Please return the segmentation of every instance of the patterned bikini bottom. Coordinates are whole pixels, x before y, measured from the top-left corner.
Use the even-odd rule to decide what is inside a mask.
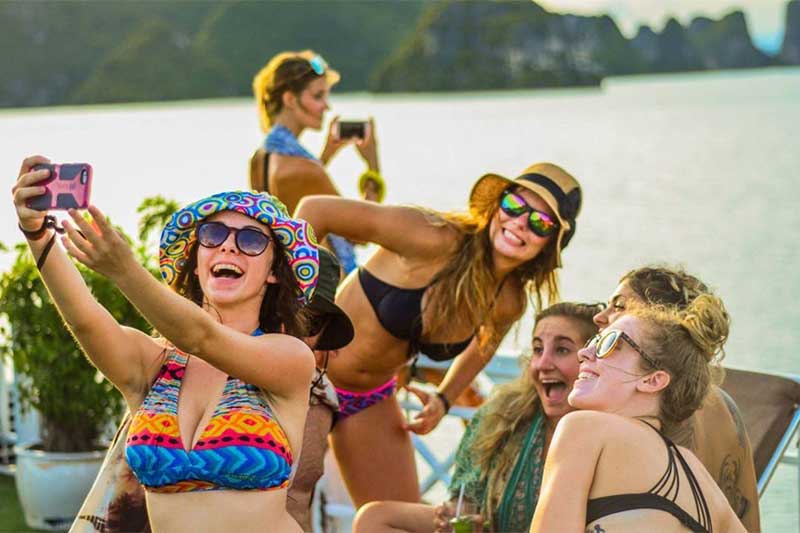
[[[394,394],[398,379],[394,377],[386,383],[372,390],[363,392],[353,392],[337,387],[335,388],[339,403],[339,420],[355,414],[373,405]]]

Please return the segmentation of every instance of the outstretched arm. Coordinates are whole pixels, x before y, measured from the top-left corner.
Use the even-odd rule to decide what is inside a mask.
[[[602,451],[603,439],[597,437],[598,428],[596,420],[592,420],[593,413],[577,411],[566,415],[558,423],[546,458],[540,495],[530,529],[531,533],[556,531],[573,532],[583,532],[585,527],[587,501],[594,478],[594,473]]]
[[[74,224],[64,223],[67,233],[64,243],[70,254],[87,266],[111,279],[142,314],[162,335],[183,351],[201,358],[226,373],[263,388],[279,396],[290,397],[302,392],[307,394],[314,367],[313,354],[303,342],[289,335],[269,334],[255,337],[219,323],[197,305],[174,292],[156,280],[136,260],[127,242],[111,225],[99,209],[90,205],[89,211],[93,218],[92,225],[74,211],[70,211]]]
[[[457,241],[455,231],[445,225],[432,222],[431,215],[418,208],[406,206],[383,205],[373,202],[356,200],[327,196],[309,196],[302,199],[294,215],[305,220],[311,224],[318,239],[322,239],[331,232],[357,242],[372,242],[402,256],[428,257],[435,258],[449,253]]]
[[[162,349],[154,340],[142,332],[120,325],[106,309],[95,300],[77,268],[62,249],[54,243],[41,267],[40,274],[53,302],[70,330],[91,362],[129,399],[130,394],[140,392],[148,386],[158,369],[159,354]],[[26,201],[45,192],[44,187],[36,184],[48,176],[49,170],[32,170],[35,165],[50,163],[44,156],[32,156],[23,161],[17,181],[12,189],[14,203],[18,216],[20,227],[27,231],[35,231],[42,226],[46,213],[27,208]],[[42,237],[36,240],[28,239],[28,243],[35,260],[39,260],[55,231],[49,228]]]

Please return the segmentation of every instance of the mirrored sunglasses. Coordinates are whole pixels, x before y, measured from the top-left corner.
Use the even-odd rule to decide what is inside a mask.
[[[197,238],[199,243],[206,248],[215,248],[221,246],[227,239],[231,232],[235,233],[235,243],[238,249],[244,254],[250,256],[257,256],[263,253],[266,249],[270,242],[270,237],[261,231],[254,228],[232,228],[220,222],[205,222],[198,225],[197,232]]]
[[[546,213],[535,209],[528,204],[523,197],[512,190],[508,190],[503,193],[500,203],[500,209],[507,215],[513,217],[517,217],[528,212],[527,222],[529,227],[534,234],[540,237],[546,237],[553,234],[558,228],[558,224],[554,221],[552,217]]]
[[[618,345],[620,338],[627,343],[653,368],[661,368],[655,359],[645,353],[643,349],[629,336],[625,332],[615,329],[611,329],[596,335],[587,342],[585,348],[596,348],[595,356],[599,359],[604,359],[610,356],[614,352]]]

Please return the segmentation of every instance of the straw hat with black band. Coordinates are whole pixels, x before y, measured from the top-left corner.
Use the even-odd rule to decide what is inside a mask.
[[[340,307],[335,304],[335,293],[340,280],[341,269],[338,260],[327,250],[320,247],[319,252],[320,271],[314,296],[308,306],[309,311],[328,316],[328,321],[315,347],[318,350],[336,350],[342,348],[350,343],[354,336],[354,327],[349,317]]]
[[[514,180],[492,173],[482,176],[474,185],[470,195],[469,206],[472,214],[487,221],[498,205],[499,198],[506,189],[517,186],[530,190],[540,196],[551,209],[558,219],[559,227],[556,245],[557,265],[561,267],[561,252],[567,245],[575,232],[577,216],[580,212],[582,197],[580,185],[574,177],[562,168],[552,163],[543,162],[531,165]]]

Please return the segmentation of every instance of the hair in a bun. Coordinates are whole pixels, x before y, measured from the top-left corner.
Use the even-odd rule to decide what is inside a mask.
[[[724,356],[723,346],[729,334],[730,319],[722,301],[716,295],[702,294],[694,298],[684,309],[673,306],[642,307],[634,309],[631,313],[644,321],[643,338],[638,339],[644,349],[658,364],[658,368],[667,371],[671,377],[670,383],[662,394],[660,415],[665,425],[674,424],[687,418],[700,407],[708,392],[710,384],[722,382],[722,369],[719,363]],[[645,370],[652,370],[645,360],[641,360]]]

